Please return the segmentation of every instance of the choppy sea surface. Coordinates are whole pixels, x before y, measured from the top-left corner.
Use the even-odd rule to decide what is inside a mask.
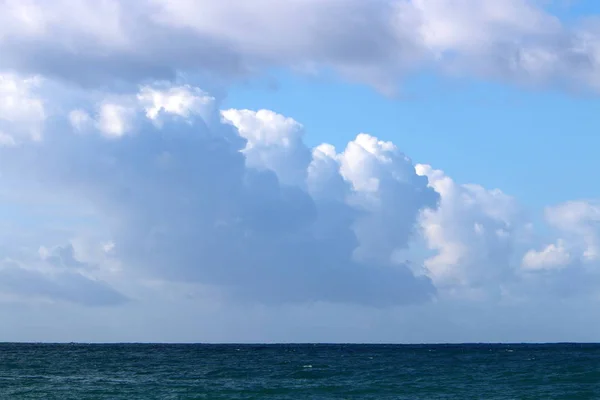
[[[124,344],[106,345],[60,344],[0,344],[0,399],[271,399],[578,399],[600,399],[600,345],[582,344],[529,345],[199,345]]]

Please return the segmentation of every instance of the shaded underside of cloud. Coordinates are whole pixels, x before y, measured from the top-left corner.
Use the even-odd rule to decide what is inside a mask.
[[[273,67],[291,68],[309,73],[331,68],[350,79],[372,84],[382,90],[393,91],[400,78],[419,68],[432,68],[451,74],[467,74],[530,85],[548,84],[597,89],[600,47],[599,26],[593,19],[569,26],[530,0],[442,0],[434,1],[412,0],[296,0],[285,2],[272,0],[244,1],[138,0],[125,2],[114,0],[95,2],[85,0],[48,2],[4,0],[0,5],[0,50],[2,54],[0,69],[17,71],[73,81],[90,87],[173,79],[183,73],[187,76],[202,75],[228,80],[248,77]]]
[[[25,268],[14,262],[3,262],[0,266],[0,293],[13,295],[22,300],[43,300],[69,302],[89,306],[111,306],[122,305],[128,301],[127,297],[120,293],[104,282],[92,279],[76,271],[68,271],[60,270],[56,271]]]

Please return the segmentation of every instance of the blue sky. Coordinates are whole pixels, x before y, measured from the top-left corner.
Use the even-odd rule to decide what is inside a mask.
[[[565,21],[572,22],[576,22],[582,18],[595,17],[600,11],[600,7],[597,2],[590,0],[553,0],[545,2],[543,1],[540,3],[550,12],[556,15]]]
[[[0,2],[0,320],[0,341],[325,342],[449,342],[598,341],[600,326],[594,317],[600,300],[600,191],[593,182],[600,162],[597,156],[600,79],[600,5],[591,1],[481,0],[334,0],[254,1],[172,0],[49,2]]]

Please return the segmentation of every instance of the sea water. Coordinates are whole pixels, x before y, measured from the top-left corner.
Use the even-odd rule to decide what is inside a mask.
[[[600,345],[567,344],[547,345],[225,345],[175,345],[141,344],[88,345],[78,344],[0,344],[0,399],[254,399],[554,399],[600,399]]]

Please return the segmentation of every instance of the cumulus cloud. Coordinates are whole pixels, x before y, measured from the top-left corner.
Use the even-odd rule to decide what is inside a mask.
[[[433,189],[427,186],[427,179],[416,174],[413,162],[396,147],[393,143],[379,140],[375,137],[362,133],[347,145],[344,151],[339,154],[323,152],[323,146],[317,149],[315,154],[319,162],[312,165],[311,174],[320,174],[318,166],[325,167],[324,175],[329,176],[329,163],[323,162],[323,157],[329,157],[339,163],[339,173],[349,187],[342,191],[338,196],[346,195],[346,201],[364,213],[354,222],[354,228],[360,244],[355,251],[355,256],[359,259],[387,263],[391,261],[396,250],[404,248],[409,244],[420,209],[433,209],[437,207],[438,195]],[[336,187],[336,177],[330,177],[333,181],[330,190]]]
[[[392,261],[392,252],[408,246],[420,209],[436,207],[438,196],[415,171],[412,162],[393,145],[362,133],[341,153],[313,153],[302,143],[302,126],[294,120],[270,111],[228,110],[220,113],[212,98],[194,87],[158,85],[142,86],[137,93],[119,95],[119,102],[92,102],[82,109],[97,109],[96,134],[78,135],[67,127],[73,123],[73,112],[67,115],[52,141],[4,151],[0,163],[8,177],[32,170],[35,178],[93,204],[111,232],[114,246],[110,251],[129,269],[161,279],[176,281],[193,281],[220,287],[233,296],[255,301],[284,302],[324,301],[357,303],[381,306],[425,301],[435,294],[435,290],[428,277],[414,275],[406,265]],[[64,266],[76,265],[71,247],[43,251],[48,263]],[[334,179],[340,191],[334,196],[321,195],[313,182],[325,166],[321,179]],[[115,104],[127,104],[127,114],[121,114],[122,108],[110,108]],[[321,189],[334,190],[335,184]]]
[[[270,170],[276,174],[280,182],[291,185],[303,185],[306,178],[308,164],[311,158],[310,150],[304,145],[303,140],[304,129],[302,125],[293,119],[276,113],[270,110],[258,110],[260,111],[228,109],[221,112],[223,119],[237,128],[238,132],[246,141],[246,146],[242,151],[245,156],[247,166],[254,168]]]
[[[566,237],[548,246],[526,241],[530,223],[515,199],[498,190],[490,190],[478,185],[456,183],[441,171],[424,164],[415,164],[393,144],[361,132],[340,151],[327,143],[309,149],[303,142],[304,128],[299,122],[270,110],[219,110],[219,101],[197,87],[159,82],[140,86],[136,92],[106,93],[103,99],[94,94],[76,108],[54,118],[52,140],[1,150],[0,168],[7,179],[31,179],[92,205],[111,237],[107,251],[134,275],[175,282],[191,282],[216,287],[233,298],[272,303],[322,301],[383,306],[427,301],[438,293],[463,296],[514,296],[532,288],[535,281],[521,272],[566,270],[584,277],[576,262],[579,258],[592,260],[596,243],[595,206],[589,202],[571,203],[548,209],[546,219]],[[46,263],[56,268],[87,269],[96,264],[78,262],[73,246],[40,249]],[[543,278],[554,288],[562,275]],[[424,246],[424,257],[414,258],[412,254],[420,245]]]
[[[425,264],[430,276],[438,287],[452,287],[457,286],[492,289],[505,282],[512,273],[515,244],[526,227],[527,222],[515,199],[498,190],[488,190],[478,185],[468,184],[458,184],[440,170],[435,170],[430,165],[417,164],[416,169],[418,174],[427,177],[430,185],[440,194],[441,199],[439,208],[434,210],[423,210],[420,220],[420,224],[427,247],[434,251],[434,255],[426,259]]]
[[[62,78],[92,86],[120,81],[140,83],[148,80],[171,79],[180,74],[207,74],[227,79],[238,78],[279,66],[309,71],[331,68],[351,79],[373,84],[384,90],[390,90],[404,74],[418,67],[431,67],[451,73],[472,73],[485,77],[529,84],[565,84],[598,88],[600,36],[596,21],[568,26],[533,2],[526,0],[387,0],[366,2],[361,0],[297,0],[282,2],[274,0],[245,1],[139,0],[125,2],[114,0],[96,2],[87,0],[46,2],[33,0],[23,1],[6,0],[0,3],[0,50],[3,55],[0,68],[24,71]]]
[[[72,198],[90,205],[111,237],[105,251],[133,276],[176,282],[193,282],[218,288],[231,298],[271,303],[319,301],[384,306],[428,301],[437,294],[467,296],[515,296],[549,287],[555,290],[563,276],[574,276],[582,283],[589,271],[579,268],[578,259],[592,261],[597,244],[596,209],[592,202],[574,202],[547,209],[547,220],[561,233],[556,244],[546,245],[525,240],[531,224],[514,198],[498,190],[490,190],[478,185],[458,183],[429,165],[415,164],[394,144],[361,132],[340,151],[328,143],[309,148],[303,143],[304,129],[299,122],[270,110],[219,110],[219,100],[197,87],[159,82],[141,85],[135,92],[78,95],[77,109],[68,109],[74,101],[57,98],[53,109],[65,111],[41,126],[51,134],[52,140],[21,142],[19,146],[0,148],[0,171],[8,181],[35,181],[38,186],[69,194]],[[96,264],[79,260],[72,246],[40,249],[45,263],[68,274],[91,271]],[[538,279],[522,273],[538,271],[555,273]],[[424,250],[422,258],[413,255]]]
[[[578,248],[582,258],[587,261],[597,261],[600,256],[600,238],[599,234],[600,212],[600,207],[596,202],[583,200],[581,201],[571,201],[552,207],[548,207],[546,211],[546,218],[549,224],[559,230],[562,234],[567,235],[570,241]]]
[[[527,270],[561,269],[571,264],[572,258],[563,241],[559,239],[558,243],[548,245],[540,251],[530,250],[523,256],[522,265]]]
[[[522,269],[526,272],[543,272],[548,275],[544,279],[552,282],[552,289],[560,288],[559,293],[586,293],[594,291],[598,283],[598,259],[600,248],[598,223],[600,219],[600,210],[596,201],[579,200],[577,201],[570,201],[546,208],[545,213],[546,220],[556,239],[555,243],[551,243],[528,250],[524,255],[522,261]]]

